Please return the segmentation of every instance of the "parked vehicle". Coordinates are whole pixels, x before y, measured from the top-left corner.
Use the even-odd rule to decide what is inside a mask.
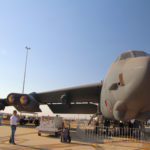
[[[51,135],[57,136],[61,134],[62,129],[62,125],[63,121],[62,117],[57,116],[55,117],[42,117],[40,121],[40,124],[37,128],[38,132],[38,134],[40,137],[42,133],[45,133]]]

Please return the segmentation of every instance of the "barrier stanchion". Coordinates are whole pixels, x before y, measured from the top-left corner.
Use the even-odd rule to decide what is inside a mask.
[[[146,137],[144,137],[144,131],[141,130],[141,128],[137,128],[121,127],[112,127],[112,126],[109,128],[105,126],[96,126],[95,128],[91,126],[80,126],[82,125],[78,126],[76,131],[79,137],[80,136],[82,137],[80,138],[85,138],[92,141],[92,140],[96,142],[108,142],[119,141],[126,140],[128,142],[134,141],[137,142],[141,142],[141,143],[145,141]]]
[[[129,137],[128,126],[126,129],[126,136],[127,134],[126,139],[128,141],[129,141]]]

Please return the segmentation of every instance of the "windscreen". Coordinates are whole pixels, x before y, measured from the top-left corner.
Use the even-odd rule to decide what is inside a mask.
[[[120,58],[120,60],[131,58],[132,56],[130,52],[125,52],[127,53],[123,53]]]
[[[133,56],[137,57],[150,56],[149,54],[141,51],[136,51],[132,53],[135,55]]]

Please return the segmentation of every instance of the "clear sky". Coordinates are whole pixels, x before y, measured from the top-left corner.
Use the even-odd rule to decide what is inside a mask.
[[[29,54],[25,90],[26,94],[35,91],[38,92],[85,84],[99,82],[104,79],[107,69],[115,58],[122,52],[129,49],[140,49],[150,53],[150,0],[68,0],[12,0],[0,0],[0,67],[1,71],[0,80],[0,97],[6,97],[11,92],[21,92],[22,88],[26,50],[24,48],[26,45],[31,47]]]

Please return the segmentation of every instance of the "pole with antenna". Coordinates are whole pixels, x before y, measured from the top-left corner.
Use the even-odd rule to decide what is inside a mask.
[[[32,48],[25,46],[26,51],[27,49],[26,54],[25,67],[24,73],[23,86],[22,93],[24,94],[25,83],[26,75],[27,64],[28,58],[28,51]]]

